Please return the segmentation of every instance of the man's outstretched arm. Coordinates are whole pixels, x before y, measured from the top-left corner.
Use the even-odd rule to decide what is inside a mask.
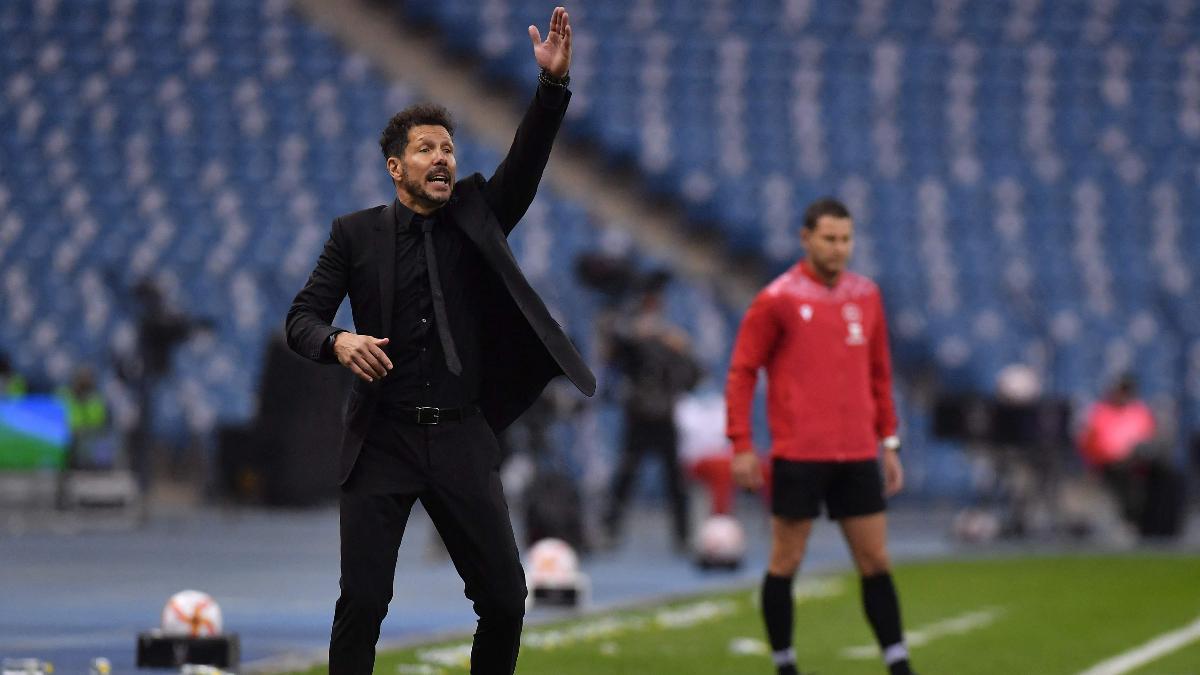
[[[484,196],[507,235],[525,213],[534,198],[571,95],[566,86],[571,58],[571,29],[566,9],[557,6],[552,14],[547,35],[544,41],[535,25],[528,28],[536,63],[542,70],[536,93],[518,128],[508,153],[484,187]]]

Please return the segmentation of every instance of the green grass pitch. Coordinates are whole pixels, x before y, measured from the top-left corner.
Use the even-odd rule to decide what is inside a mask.
[[[979,674],[1076,675],[1101,662],[1200,619],[1200,558],[1165,555],[1025,558],[919,563],[900,566],[895,571],[914,665],[922,674],[961,675]],[[725,675],[774,673],[767,656],[754,588],[687,598],[636,610],[598,614],[553,624],[527,626],[517,673],[524,675]],[[827,675],[885,674],[861,609],[856,578],[851,574],[815,577],[801,574],[797,585],[796,644],[801,669]],[[420,646],[380,655],[374,672],[419,675],[468,673],[469,636],[449,642]],[[1200,641],[1196,641],[1130,671],[1139,675],[1200,675]]]

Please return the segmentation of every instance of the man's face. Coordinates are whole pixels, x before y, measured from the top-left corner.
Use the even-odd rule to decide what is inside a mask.
[[[456,163],[453,140],[446,129],[439,125],[418,125],[409,129],[408,142],[404,149],[402,157],[388,157],[387,162],[388,170],[397,185],[398,195],[402,203],[420,213],[428,213],[441,207],[449,201],[456,177]]]
[[[845,269],[853,250],[853,224],[852,219],[826,215],[819,217],[813,229],[802,228],[801,233],[802,244],[810,264],[819,275],[827,279],[834,279]]]

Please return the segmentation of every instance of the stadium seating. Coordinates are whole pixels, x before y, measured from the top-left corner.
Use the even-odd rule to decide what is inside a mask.
[[[1000,367],[1022,360],[1042,372],[1048,391],[1082,403],[1095,397],[1115,371],[1129,369],[1140,375],[1144,391],[1185,429],[1200,426],[1200,304],[1194,300],[1200,259],[1197,176],[1200,167],[1200,7],[1170,0],[862,0],[854,2],[807,0],[599,0],[570,3],[577,48],[569,132],[596,142],[613,161],[637,168],[653,193],[671,195],[684,205],[696,228],[717,228],[733,252],[754,254],[779,271],[798,255],[795,233],[805,204],[826,192],[847,199],[859,223],[858,268],[878,278],[892,313],[894,348],[902,374],[933,368],[945,388],[991,392]],[[481,57],[492,76],[525,78],[531,69],[523,42],[509,38],[547,13],[541,0],[438,1],[395,0],[411,18],[442,27],[449,47]]]
[[[798,256],[794,231],[805,203],[822,193],[837,193],[849,203],[860,224],[856,266],[879,280],[888,303],[896,362],[903,379],[931,371],[947,388],[988,392],[1000,367],[1023,359],[1043,373],[1048,390],[1083,403],[1119,368],[1137,371],[1149,396],[1175,414],[1181,431],[1200,425],[1200,305],[1193,300],[1200,250],[1196,180],[1200,151],[1200,8],[1165,0],[941,0],[829,2],[810,0],[594,0],[569,6],[578,29],[568,132],[597,143],[611,162],[640,170],[649,193],[678,199],[698,229],[718,229],[733,253],[756,255],[777,272]],[[318,253],[333,215],[387,200],[390,188],[378,162],[376,135],[387,116],[421,94],[404,83],[386,82],[362,57],[345,51],[278,0],[190,0],[178,4],[123,0],[26,1],[0,6],[0,336],[0,346],[34,382],[61,383],[77,363],[107,364],[135,343],[134,283],[152,274],[178,309],[215,325],[176,353],[175,373],[156,398],[160,431],[181,438],[253,416],[262,349]],[[612,245],[612,233],[576,205],[544,189],[513,241],[526,270],[587,353],[598,298],[574,284],[563,284],[575,252]],[[443,26],[447,48],[480,57],[488,76],[528,86],[534,75],[523,27],[545,21],[546,5],[532,0],[394,0],[411,18]],[[671,316],[691,330],[718,385],[741,309],[720,305],[710,287],[676,283],[669,301]],[[930,494],[960,493],[967,480],[956,450],[928,438],[927,413],[900,393],[918,487]],[[483,146],[462,129],[458,137],[463,172],[493,167],[503,149]],[[121,420],[133,418],[132,396],[108,367],[101,378]]]
[[[176,352],[173,373],[154,396],[156,432],[180,443],[255,415],[257,385],[267,338],[282,330],[285,311],[314,264],[335,215],[389,201],[392,191],[378,149],[378,135],[389,116],[420,96],[409,85],[385,81],[361,56],[349,54],[278,0],[189,0],[180,4],[115,0],[73,0],[69,2],[14,2],[0,6],[0,130],[0,349],[11,355],[16,369],[48,387],[64,382],[77,364],[95,364],[119,419],[128,425],[135,413],[132,391],[115,375],[114,357],[134,349],[138,308],[132,288],[144,277],[153,277],[178,311],[213,322],[213,330],[195,337]],[[601,246],[602,230],[582,208],[544,188],[513,237],[514,249],[527,274],[587,355],[593,353],[591,323],[600,299],[573,282],[574,255]],[[723,369],[732,314],[707,289],[677,284],[671,300],[673,314],[708,345],[704,357],[717,373]],[[493,169],[505,148],[486,147],[462,129],[456,137],[461,174]],[[344,307],[338,323],[350,326],[349,311]]]

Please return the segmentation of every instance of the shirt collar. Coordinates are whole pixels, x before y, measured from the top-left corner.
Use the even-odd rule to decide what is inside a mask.
[[[408,232],[415,213],[396,198],[394,202],[395,223],[397,232]]]
[[[396,229],[398,233],[421,232],[419,223],[424,220],[432,222],[435,229],[441,220],[441,207],[428,215],[423,216],[413,211],[402,203],[396,198],[394,204],[395,219]]]
[[[839,276],[833,285],[828,285],[824,279],[814,271],[807,259],[799,261],[797,266],[798,270],[805,276],[822,287],[827,288],[831,290],[838,287],[844,280],[846,275],[845,271]]]

